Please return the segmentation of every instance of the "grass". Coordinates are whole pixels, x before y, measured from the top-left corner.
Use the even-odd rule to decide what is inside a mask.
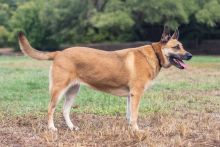
[[[168,112],[176,107],[181,107],[186,106],[193,109],[198,109],[202,108],[205,101],[213,101],[215,107],[217,107],[220,103],[219,95],[212,94],[220,89],[220,78],[218,78],[220,74],[220,57],[204,56],[193,57],[193,60],[189,62],[189,69],[184,71],[174,68],[162,70],[151,89],[146,92],[142,99],[140,109],[141,115],[147,115],[158,112]],[[13,115],[21,115],[31,113],[39,114],[46,113],[49,100],[48,87],[48,70],[50,65],[50,61],[38,61],[25,57],[18,56],[16,57],[6,57],[0,57],[0,89],[1,93],[0,98],[0,113],[9,113]],[[125,107],[126,99],[109,95],[101,92],[95,91],[86,87],[82,86],[79,94],[76,100],[76,104],[80,106],[80,108],[73,110],[80,113],[90,113],[104,115],[120,115],[125,113]],[[58,111],[61,110],[62,102],[58,107]]]
[[[40,146],[219,146],[220,142],[220,78],[220,58],[216,56],[198,56],[193,58],[188,64],[189,66],[187,70],[179,70],[174,67],[167,69],[163,69],[155,81],[153,86],[145,93],[142,99],[140,109],[140,116],[138,122],[140,128],[144,129],[147,137],[142,140],[136,138],[130,133],[124,116],[125,110],[125,98],[116,97],[87,88],[82,86],[79,94],[75,102],[81,107],[72,110],[71,119],[80,127],[80,131],[69,131],[66,126],[62,117],[61,109],[63,101],[59,105],[55,117],[55,124],[58,129],[56,133],[50,132],[46,129],[47,123],[47,106],[49,101],[48,86],[48,73],[50,61],[38,61],[25,57],[8,57],[0,56],[0,146]]]

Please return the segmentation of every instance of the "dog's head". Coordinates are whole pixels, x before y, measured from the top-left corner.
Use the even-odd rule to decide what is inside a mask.
[[[182,61],[185,60],[189,60],[192,58],[192,54],[186,51],[183,46],[181,42],[179,40],[178,42],[179,33],[178,29],[176,30],[172,36],[171,36],[168,28],[166,27],[164,27],[164,30],[160,41],[161,47],[161,52],[163,56],[164,61],[163,63],[163,67],[167,68],[173,65],[178,68],[180,69],[184,69],[186,68],[186,64]]]

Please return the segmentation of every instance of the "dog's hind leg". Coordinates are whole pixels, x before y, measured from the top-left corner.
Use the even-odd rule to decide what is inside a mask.
[[[53,131],[57,131],[57,129],[54,125],[53,115],[54,115],[55,110],[56,106],[61,99],[62,97],[66,92],[70,83],[70,76],[71,74],[67,72],[64,72],[62,68],[59,67],[61,66],[52,66],[51,69],[49,77],[50,77],[50,91],[51,99],[48,108],[48,129]]]
[[[73,104],[78,91],[79,91],[80,85],[78,84],[73,84],[75,85],[71,85],[66,92],[65,95],[66,96],[63,108],[63,115],[67,125],[70,129],[71,130],[75,129],[76,130],[80,129],[72,123],[70,117],[70,113],[71,107]]]
[[[130,98],[131,99],[129,95],[127,98],[126,114],[126,118],[129,123],[130,121],[130,110],[131,112],[130,108],[131,110],[131,104],[130,100],[131,102]]]
[[[57,129],[54,125],[53,115],[55,111],[56,106],[61,99],[64,94],[66,90],[66,88],[65,87],[59,88],[57,85],[56,87],[52,87],[51,98],[48,108],[48,129],[53,131],[57,131]]]

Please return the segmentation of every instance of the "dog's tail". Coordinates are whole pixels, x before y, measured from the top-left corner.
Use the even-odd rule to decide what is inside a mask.
[[[25,54],[35,59],[40,60],[53,60],[58,52],[45,52],[39,51],[35,49],[31,46],[29,42],[25,36],[21,31],[18,35],[19,44],[20,48],[24,54]]]

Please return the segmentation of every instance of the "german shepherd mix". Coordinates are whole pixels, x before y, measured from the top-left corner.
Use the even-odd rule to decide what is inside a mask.
[[[171,37],[167,27],[165,27],[160,41],[147,45],[135,48],[131,48],[115,51],[105,51],[84,47],[74,47],[66,49],[62,51],[48,52],[42,52],[32,48],[25,36],[21,33],[19,33],[19,42],[21,50],[27,55],[35,59],[42,60],[53,60],[50,70],[49,77],[50,84],[49,89],[51,97],[48,109],[48,126],[50,130],[56,131],[57,129],[54,125],[53,116],[56,106],[64,94],[65,96],[65,102],[63,108],[63,115],[67,125],[72,130],[78,130],[79,128],[71,122],[70,116],[69,116],[71,107],[78,92],[81,83],[97,90],[109,93],[113,95],[127,97],[127,102],[126,117],[132,130],[136,132],[142,132],[137,125],[139,103],[144,92],[149,86],[152,80],[155,79],[162,67],[164,68],[168,68],[172,65],[180,69],[186,69],[186,64],[181,60],[188,60],[192,58],[192,55],[184,49],[182,44],[178,40],[179,33],[177,29]]]

